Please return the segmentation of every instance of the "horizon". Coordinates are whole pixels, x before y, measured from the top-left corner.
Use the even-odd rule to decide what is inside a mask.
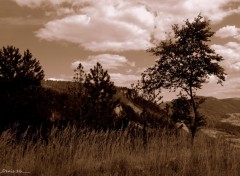
[[[213,49],[224,58],[222,65],[228,75],[226,81],[222,84],[225,86],[217,85],[214,77],[210,77],[207,84],[196,94],[200,96],[207,96],[215,97],[219,99],[228,98],[240,98],[240,3],[238,0],[207,1],[185,0],[180,2],[176,0],[170,1],[160,1],[154,0],[150,3],[146,0],[133,0],[129,1],[121,0],[114,1],[106,0],[95,2],[92,0],[63,0],[59,1],[51,0],[2,0],[0,10],[1,37],[0,44],[2,46],[12,45],[20,49],[21,53],[27,49],[39,60],[45,73],[45,79],[60,80],[64,80],[68,81],[73,79],[74,68],[81,62],[87,72],[92,67],[99,61],[102,65],[104,70],[107,70],[116,86],[129,87],[133,83],[140,79],[141,73],[147,68],[153,65],[157,58],[146,52],[146,49],[152,46],[152,40],[156,39],[157,41],[164,40],[174,24],[182,25],[184,21],[188,19],[191,21],[200,13],[204,18],[211,20],[210,25],[211,29],[216,32],[209,45]],[[165,100],[173,99],[176,96],[164,90],[163,95]]]

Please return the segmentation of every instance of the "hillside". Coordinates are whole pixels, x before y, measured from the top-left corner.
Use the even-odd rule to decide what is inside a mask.
[[[215,119],[217,117],[221,118],[225,117],[226,114],[231,113],[240,113],[240,98],[216,99],[218,98],[212,97],[206,97],[206,98],[205,102],[201,105],[202,112],[208,116],[209,118],[213,118]],[[67,92],[69,87],[71,87],[73,83],[74,82],[66,81],[43,81],[42,83],[43,87],[48,88],[61,92]],[[128,104],[132,104],[126,96],[126,95],[123,90],[127,90],[127,88],[117,88],[117,91],[116,98],[120,98],[123,103]]]
[[[208,116],[210,118],[223,118],[227,115],[225,114],[234,113],[240,113],[240,99],[234,98],[223,99],[219,99],[212,97],[207,97],[205,101],[201,106],[202,112]]]
[[[211,126],[217,122],[219,122],[223,119],[229,117],[229,114],[236,113],[240,113],[240,98],[216,99],[218,98],[210,97],[206,97],[206,98],[205,102],[201,105],[201,111],[208,119],[209,125]],[[120,99],[121,103],[122,103],[131,107],[134,111],[138,113],[138,114],[141,113],[144,102],[137,102],[139,101],[134,102],[128,98],[127,97],[126,92],[127,88],[121,88],[117,87],[117,92],[115,96],[116,99]],[[48,88],[55,90],[59,92],[67,92],[68,88],[72,86],[73,82],[67,81],[43,81],[42,86]]]
[[[47,81],[42,81],[42,83],[41,83],[44,88],[48,88],[59,92],[67,92],[69,87],[74,83],[70,81],[59,81],[45,80]]]

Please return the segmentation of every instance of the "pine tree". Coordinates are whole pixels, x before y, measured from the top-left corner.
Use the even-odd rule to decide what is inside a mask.
[[[39,86],[44,77],[44,72],[38,61],[34,58],[33,57],[29,50],[24,51],[23,55],[20,54],[19,49],[14,47],[15,46],[8,46],[1,49],[0,50],[0,82],[2,85],[6,85],[10,86],[11,85],[15,87],[26,87],[30,86],[35,85]]]
[[[21,126],[27,127],[29,125],[38,125],[42,122],[47,118],[49,114],[49,110],[45,109],[43,105],[43,98],[39,96],[43,91],[41,88],[41,82],[44,77],[44,72],[41,67],[39,62],[32,55],[29,50],[26,50],[23,55],[19,51],[19,49],[12,46],[7,46],[0,49],[0,126],[1,130],[10,126],[17,123]]]
[[[77,122],[75,123],[81,124],[85,115],[87,114],[86,109],[86,104],[88,103],[86,97],[86,89],[84,88],[84,84],[86,77],[86,73],[85,75],[84,69],[81,63],[80,63],[76,69],[74,69],[73,86],[70,91],[73,97],[72,97],[74,100],[75,101],[71,103],[72,105],[74,103],[75,106],[73,111],[77,112],[76,113],[75,120],[77,120]]]
[[[85,122],[89,125],[95,128],[100,129],[107,129],[112,127],[114,118],[114,111],[113,111],[117,103],[117,102],[113,97],[116,92],[116,89],[113,82],[110,81],[110,76],[107,71],[104,71],[100,63],[97,63],[95,67],[92,69],[90,69],[90,73],[86,76],[86,79],[84,85],[88,98],[89,106],[88,108],[91,113],[88,117]]]

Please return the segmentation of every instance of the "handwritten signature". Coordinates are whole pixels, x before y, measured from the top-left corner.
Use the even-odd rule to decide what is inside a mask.
[[[25,172],[21,170],[17,169],[18,170],[14,170],[2,169],[0,172],[0,174],[8,173],[15,174],[30,174],[30,172]]]

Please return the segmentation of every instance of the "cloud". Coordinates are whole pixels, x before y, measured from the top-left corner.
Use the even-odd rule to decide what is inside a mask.
[[[239,12],[239,9],[236,7],[226,8],[233,2],[238,2],[238,0],[211,0],[211,2],[208,0],[202,0],[201,2],[193,0],[184,0],[180,1],[176,0],[167,1],[169,0],[164,0],[160,2],[159,0],[152,0],[150,4],[148,0],[140,0],[142,3],[147,5],[151,10],[157,12],[161,17],[161,13],[163,15],[169,15],[166,17],[172,20],[178,21],[179,19],[178,17],[182,18],[183,17],[192,18],[196,16],[196,15],[200,13],[204,16],[211,19],[214,22],[218,22],[220,21],[227,16],[231,15],[231,14]]]
[[[49,77],[45,80],[58,81],[71,81],[73,79],[72,76],[64,75],[66,74],[60,74],[62,75],[51,77]]]
[[[138,0],[147,7],[147,9],[155,14],[155,28],[154,35],[157,40],[162,40],[166,38],[165,33],[170,31],[173,24],[183,24],[184,20],[188,19],[191,21],[199,14],[206,18],[211,20],[211,23],[218,23],[222,21],[226,17],[231,15],[235,13],[240,13],[240,8],[231,6],[228,8],[226,7],[233,2],[237,2],[237,0],[212,0],[211,2],[208,0],[202,0],[201,2],[193,0],[181,0],[183,1],[175,0],[165,0],[161,1],[157,0],[152,0],[150,4],[148,0]]]
[[[81,11],[73,15],[67,16],[60,19],[56,19],[48,22],[43,28],[37,31],[37,37],[47,40],[52,41],[61,41],[74,43],[79,45],[83,47],[88,50],[95,51],[105,51],[110,50],[114,51],[135,50],[144,50],[149,47],[152,46],[150,42],[151,36],[151,32],[153,28],[154,24],[154,17],[143,5],[139,6],[131,6],[127,3],[123,1],[118,1],[118,3],[111,3],[107,4],[102,1],[95,4],[92,6],[87,6],[82,8]]]
[[[219,22],[229,15],[240,12],[240,8],[236,8],[228,5],[232,2],[237,2],[237,0],[212,0],[211,3],[207,0],[198,1],[188,0],[170,0],[172,1],[164,0],[151,0],[151,4],[148,0],[102,0],[100,1],[86,0],[13,0],[21,6],[26,6],[34,8],[45,6],[51,8],[52,12],[57,14],[55,18],[51,18],[43,27],[36,32],[36,36],[42,39],[50,41],[68,42],[76,44],[90,51],[115,51],[138,50],[144,50],[152,46],[151,42],[153,39],[161,40],[166,37],[166,32],[168,32],[173,24],[182,24],[184,20],[189,19],[191,20],[200,13],[205,17],[211,19],[214,23]],[[47,12],[46,13],[51,14],[51,12]]]
[[[53,81],[69,81],[63,78],[57,78],[51,77],[46,80]]]
[[[74,4],[78,2],[85,1],[83,0],[78,1],[80,0],[11,0],[14,1],[19,5],[22,6],[26,6],[31,8],[35,8],[43,6],[54,6],[58,5],[58,6],[63,4],[67,5],[65,4]]]
[[[105,70],[112,69],[116,69],[120,67],[133,67],[135,66],[135,62],[131,62],[127,60],[124,56],[108,54],[99,54],[101,55],[89,56],[86,60],[80,61],[76,61],[72,63],[72,67],[75,68],[81,63],[86,71],[88,71],[95,66],[98,61],[103,67],[103,69],[107,69]]]
[[[234,42],[228,42],[227,44],[223,45],[217,45],[215,44],[211,46],[219,55],[223,56],[224,60],[222,63],[225,68],[229,70],[227,71],[239,71],[240,69],[240,43]]]
[[[230,26],[228,25],[220,29],[216,32],[215,36],[222,38],[226,38],[230,37],[239,38],[240,40],[240,28],[238,28],[235,26]]]
[[[132,75],[128,74],[114,73],[109,73],[110,77],[111,77],[111,81],[113,81],[114,82],[116,86],[124,87],[128,87],[130,88],[132,83],[136,83],[140,78],[140,76],[131,74]]]
[[[35,8],[41,6],[45,0],[36,0],[38,1],[34,0],[12,0],[15,1],[18,5],[23,6],[27,6],[33,8]]]
[[[200,90],[197,92],[201,95],[208,96],[212,96],[220,98],[227,98],[236,97],[240,97],[240,78],[238,77],[230,77],[232,78],[227,78],[225,82],[224,81],[223,86],[217,85],[216,83],[212,84],[208,84],[204,85],[204,87]],[[209,91],[210,90],[212,91]]]

